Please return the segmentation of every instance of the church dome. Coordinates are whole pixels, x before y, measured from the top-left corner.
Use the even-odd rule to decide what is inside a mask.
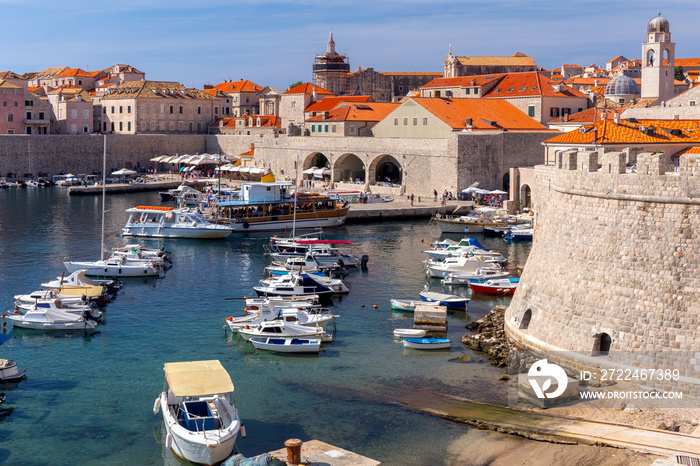
[[[620,75],[615,77],[606,85],[605,92],[606,95],[635,95],[640,93],[639,88],[636,82],[631,77]]]
[[[652,18],[648,24],[648,33],[656,33],[654,32],[663,33],[670,33],[670,29],[669,22],[659,14],[659,16]]]

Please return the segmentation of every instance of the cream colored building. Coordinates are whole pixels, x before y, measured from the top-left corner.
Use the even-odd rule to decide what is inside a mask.
[[[88,92],[76,87],[65,85],[47,93],[47,97],[52,109],[51,120],[51,132],[55,134],[91,134],[93,131],[93,103]]]
[[[207,133],[210,124],[222,115],[222,109],[226,106],[222,100],[197,89],[188,89],[180,83],[156,81],[137,81],[124,83],[101,98],[102,124],[101,131],[107,133],[130,134],[145,134],[154,133],[177,134]]]
[[[280,104],[280,111],[281,127],[283,132],[290,135],[296,135],[301,134],[305,120],[305,109],[312,103],[322,99],[327,96],[335,96],[332,92],[310,83],[304,83],[286,91],[281,95]]]
[[[282,91],[278,88],[274,86],[267,86],[258,94],[259,100],[259,107],[260,115],[265,115],[267,116],[272,115],[279,116],[280,106]]]
[[[264,88],[250,81],[246,80],[234,81],[227,80],[221,83],[211,87],[220,91],[230,98],[230,106],[226,106],[221,116],[232,116],[234,117],[246,115],[256,115],[260,113],[259,104],[259,94]],[[206,91],[209,86],[205,86]]]

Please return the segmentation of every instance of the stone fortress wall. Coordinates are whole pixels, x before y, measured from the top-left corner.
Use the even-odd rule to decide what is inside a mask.
[[[635,150],[609,153],[572,150],[558,154],[554,166],[537,166],[533,203],[536,213],[534,243],[518,288],[506,313],[506,334],[518,347],[537,351],[576,369],[627,363],[616,359],[615,351],[631,351],[639,354],[638,366],[643,368],[655,353],[668,351],[683,376],[695,379],[700,366],[688,360],[688,352],[700,351],[700,275],[697,271],[700,253],[700,157],[688,154],[681,157],[678,171],[666,173],[664,153],[639,153]],[[636,162],[636,172],[626,169],[627,164]]]

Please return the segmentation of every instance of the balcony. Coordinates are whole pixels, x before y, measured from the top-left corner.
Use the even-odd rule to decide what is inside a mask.
[[[25,125],[49,125],[49,120],[47,119],[24,119],[23,121]]]

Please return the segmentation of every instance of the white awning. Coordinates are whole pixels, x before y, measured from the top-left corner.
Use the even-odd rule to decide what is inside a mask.
[[[258,174],[263,173],[263,169],[261,168],[251,168],[249,172],[249,173],[254,174]]]
[[[251,167],[243,167],[239,169],[240,173],[249,173],[251,169]]]
[[[316,169],[315,167],[312,167],[308,169],[303,171],[302,173],[305,174],[313,175],[314,174]]]

